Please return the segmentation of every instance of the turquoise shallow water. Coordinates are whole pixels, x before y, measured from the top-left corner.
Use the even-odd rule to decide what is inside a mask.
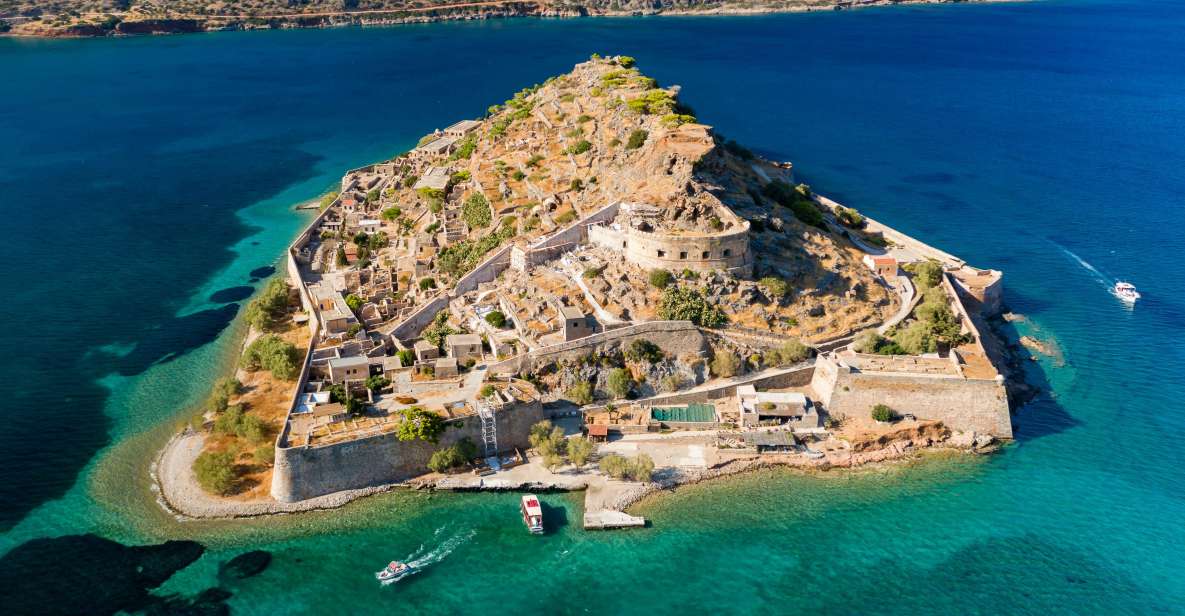
[[[0,442],[0,552],[34,538],[91,531],[129,544],[195,537],[210,551],[161,589],[187,596],[216,584],[217,564],[249,548],[273,551],[274,563],[261,576],[227,586],[235,613],[407,610],[412,612],[532,609],[561,612],[1068,613],[1180,613],[1185,604],[1183,515],[1181,334],[1185,324],[1185,274],[1180,270],[1185,120],[1185,2],[1088,2],[928,7],[743,18],[653,18],[439,24],[383,29],[240,33],[122,40],[32,42],[0,40],[0,201],[11,239],[0,246],[10,296],[1,305],[0,361],[9,387]],[[252,284],[251,270],[274,263],[303,220],[290,207],[335,183],[342,170],[406,149],[422,132],[480,112],[521,87],[565,70],[594,51],[630,53],[650,76],[684,86],[683,99],[720,132],[795,167],[816,189],[979,265],[1005,269],[1008,305],[1031,319],[1019,329],[1058,342],[1065,359],[1035,365],[1051,392],[1016,415],[1017,442],[991,459],[941,459],[894,469],[813,477],[773,472],[684,489],[641,506],[654,527],[640,532],[592,534],[578,530],[580,497],[544,495],[554,527],[541,539],[524,535],[513,495],[383,495],[328,513],[235,523],[175,523],[151,505],[145,461],[215,378],[236,343],[235,304],[210,299],[217,291]],[[415,553],[422,543],[426,572],[394,587],[379,588],[370,576],[383,562]],[[1146,298],[1128,311],[1105,291],[1120,276],[1136,282]]]

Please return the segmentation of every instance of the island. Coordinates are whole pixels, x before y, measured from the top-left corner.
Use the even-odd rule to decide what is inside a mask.
[[[143,0],[7,0],[0,3],[0,35],[35,37],[84,37],[190,33],[235,30],[254,30],[356,26],[381,26],[454,20],[476,20],[515,17],[581,17],[592,16],[748,14],[834,10],[887,5],[996,1],[1002,0],[761,0],[756,2],[736,0],[681,0],[666,2],[587,0],[501,0],[408,2],[404,0],[253,0],[241,3],[204,0],[171,0],[166,3]]]
[[[644,524],[623,510],[649,492],[749,469],[777,465],[826,470],[912,457],[929,448],[987,453],[1012,437],[1010,401],[1017,397],[1008,350],[987,322],[1001,312],[1002,273],[978,268],[812,191],[796,180],[793,165],[764,159],[705,125],[679,100],[679,86],[663,86],[641,73],[630,56],[594,57],[569,72],[520,91],[478,119],[465,119],[425,135],[412,151],[347,173],[285,255],[286,276],[274,277],[243,312],[250,328],[237,372],[218,382],[199,418],[167,444],[155,467],[163,505],[183,516],[199,518],[261,515],[338,506],[354,498],[399,487],[468,490],[586,490],[585,528],[609,528]]]

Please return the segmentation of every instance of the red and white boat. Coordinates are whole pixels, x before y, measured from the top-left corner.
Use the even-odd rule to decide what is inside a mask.
[[[543,512],[539,500],[535,495],[527,494],[522,497],[521,504],[521,509],[523,520],[529,531],[533,534],[541,534],[544,532],[543,523]]]

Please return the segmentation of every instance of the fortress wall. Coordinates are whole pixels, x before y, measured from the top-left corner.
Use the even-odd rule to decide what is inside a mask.
[[[431,324],[437,313],[446,308],[450,300],[446,293],[441,293],[432,300],[426,303],[410,314],[392,330],[391,335],[396,338],[405,342],[419,335],[427,326]]]
[[[282,502],[294,502],[340,491],[394,483],[422,474],[432,453],[467,437],[481,448],[480,420],[476,415],[448,422],[450,426],[436,445],[422,441],[400,441],[393,432],[345,442],[313,447],[277,448],[271,496]],[[535,402],[517,405],[495,413],[499,448],[503,452],[528,446],[529,427],[543,419],[542,404]]]
[[[634,229],[617,230],[605,225],[589,227],[589,240],[611,250],[624,253],[627,260],[641,267],[652,269],[662,268],[677,272],[686,269],[701,272],[717,270],[732,270],[751,271],[753,259],[749,252],[749,222],[743,221],[740,229],[715,235],[685,236],[645,232]]]
[[[517,357],[501,361],[490,366],[490,372],[503,374],[523,372],[552,361],[574,360],[595,350],[608,351],[625,348],[636,339],[645,339],[657,345],[670,355],[700,355],[708,350],[707,338],[695,325],[688,321],[651,321],[602,332],[573,341],[547,346]]]
[[[823,403],[829,414],[836,417],[868,415],[875,404],[886,404],[899,414],[912,414],[921,419],[941,421],[954,430],[980,432],[1003,438],[1012,438],[1012,433],[1007,396],[1002,380],[968,379],[958,377],[895,373],[860,372],[838,363],[830,355],[818,358],[811,386],[817,400]]]
[[[588,227],[591,225],[610,221],[618,214],[620,202],[614,202],[573,223],[567,227],[529,246],[530,251],[546,248],[553,248],[562,246],[578,244],[588,239]]]
[[[507,245],[498,250],[480,264],[476,268],[459,279],[450,294],[454,298],[474,290],[481,284],[492,281],[510,266],[510,252],[513,246]]]
[[[687,392],[675,393],[657,396],[636,401],[651,406],[678,405],[692,403],[706,403],[715,400],[735,397],[738,385],[752,385],[759,389],[772,389],[805,386],[810,383],[815,368],[809,365],[766,376],[748,379],[742,378],[733,380],[726,384],[722,384],[716,387]]]
[[[474,269],[460,279],[452,290],[438,294],[435,298],[421,306],[410,314],[391,330],[391,335],[404,342],[416,337],[429,325],[440,311],[446,309],[451,299],[477,288],[480,284],[491,281],[509,267],[512,246],[508,245],[497,251]]]
[[[951,275],[951,282],[969,311],[973,314],[977,313],[984,317],[989,317],[997,314],[1002,310],[1003,276],[1001,272],[993,270],[976,270],[969,267],[964,267],[963,272],[973,272],[984,281],[991,281],[986,284],[978,285],[967,284],[959,275]]]

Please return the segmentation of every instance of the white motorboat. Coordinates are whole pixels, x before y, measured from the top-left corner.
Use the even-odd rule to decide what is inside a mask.
[[[525,525],[532,534],[541,534],[544,532],[543,521],[543,512],[539,500],[535,495],[527,494],[522,497],[521,504],[521,511]]]
[[[410,565],[397,561],[392,561],[387,567],[380,571],[375,573],[375,576],[379,581],[387,583],[397,581],[412,573],[415,569]]]
[[[1120,299],[1125,302],[1133,304],[1142,296],[1137,290],[1135,286],[1130,283],[1123,281],[1117,281],[1113,288],[1113,293]]]

